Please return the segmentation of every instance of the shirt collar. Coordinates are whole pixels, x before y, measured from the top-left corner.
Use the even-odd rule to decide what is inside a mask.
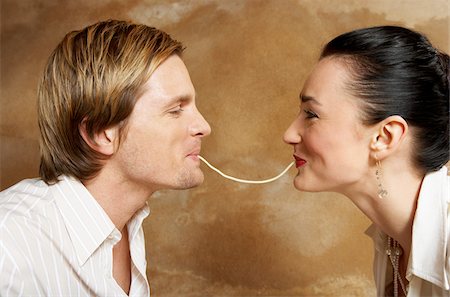
[[[447,290],[449,289],[449,271],[446,271],[446,257],[450,232],[449,227],[448,214],[450,199],[450,177],[447,176],[447,167],[445,166],[438,171],[426,175],[423,181],[418,200],[418,203],[413,224],[413,235],[409,265],[410,273],[418,276]]]
[[[104,241],[117,229],[103,209],[81,182],[73,178],[66,176],[61,176],[60,181],[52,187],[52,192],[58,207],[64,220],[65,224],[79,261],[80,266],[84,265],[87,260]]]
[[[150,213],[150,209],[147,201],[144,206],[138,211],[136,213],[130,220],[128,224],[129,231],[130,241],[134,239],[142,225],[144,219],[148,217]]]
[[[413,232],[411,249],[407,272],[407,278],[411,281],[411,276],[415,275],[421,278],[448,290],[450,274],[445,267],[450,232],[449,227],[448,215],[450,200],[450,177],[447,176],[447,168],[445,166],[438,171],[426,175],[423,181],[420,192],[416,211],[413,224]],[[373,239],[376,251],[385,256],[384,248],[387,236],[373,224],[364,232]]]

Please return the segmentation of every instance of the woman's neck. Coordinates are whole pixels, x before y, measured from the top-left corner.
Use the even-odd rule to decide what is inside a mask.
[[[378,198],[378,184],[375,176],[369,177],[365,187],[360,187],[360,190],[355,190],[344,194],[351,199],[358,208],[377,226],[385,233],[399,243],[404,251],[405,258],[408,259],[411,246],[412,236],[412,227],[417,206],[417,202],[423,178],[412,171],[403,171],[400,173],[396,170],[386,168],[383,173],[383,177],[381,181],[383,188],[387,191],[387,195],[383,198]]]

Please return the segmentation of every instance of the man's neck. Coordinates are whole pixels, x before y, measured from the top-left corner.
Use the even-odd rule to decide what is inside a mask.
[[[102,172],[95,177],[87,181],[83,181],[83,184],[104,210],[118,230],[123,230],[126,226],[127,222],[143,207],[144,207],[146,202],[153,192],[151,190],[140,187],[132,183],[123,181],[117,176],[109,175]]]

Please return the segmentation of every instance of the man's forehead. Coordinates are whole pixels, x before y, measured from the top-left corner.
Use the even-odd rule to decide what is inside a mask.
[[[156,88],[158,89],[153,88],[148,84],[144,89],[144,90],[140,99],[144,99],[150,104],[156,107],[166,108],[170,108],[172,105],[180,103],[187,102],[195,100],[196,92],[177,92],[166,90],[161,89],[163,88]]]
[[[154,104],[160,106],[164,106],[173,104],[177,102],[181,102],[195,99],[196,94],[188,72],[184,64],[180,58],[176,56],[171,56],[159,65],[149,77],[142,87],[142,96],[145,97]]]

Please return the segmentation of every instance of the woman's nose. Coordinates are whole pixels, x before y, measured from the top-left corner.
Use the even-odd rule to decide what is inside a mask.
[[[285,132],[283,136],[283,139],[285,143],[293,145],[301,142],[300,130],[299,132],[297,121],[293,121],[286,131]]]

